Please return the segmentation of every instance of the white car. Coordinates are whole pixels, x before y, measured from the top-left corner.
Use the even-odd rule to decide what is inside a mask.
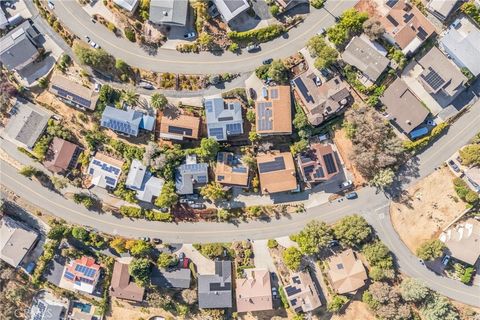
[[[90,41],[90,44],[93,48],[98,49],[101,47],[96,43],[94,41]]]
[[[55,7],[52,1],[48,1],[47,4],[50,9],[53,10],[55,9]]]
[[[101,87],[101,84],[97,82],[96,84],[95,82],[94,90],[95,92],[99,92]]]
[[[190,32],[184,35],[184,39],[191,39],[195,37],[196,35],[196,33],[194,32]]]

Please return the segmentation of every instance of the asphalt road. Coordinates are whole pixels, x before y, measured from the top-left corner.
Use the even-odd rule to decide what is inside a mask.
[[[298,52],[312,36],[316,34],[320,28],[327,28],[336,22],[332,15],[338,16],[345,10],[354,6],[358,0],[328,0],[323,10],[312,9],[304,22],[289,31],[285,36],[266,43],[261,44],[262,50],[255,53],[247,53],[245,49],[238,55],[227,51],[220,55],[208,52],[202,52],[198,54],[189,54],[181,53],[175,50],[159,48],[155,54],[149,54],[139,46],[122,37],[118,37],[101,24],[92,22],[90,17],[81,7],[77,1],[71,0],[67,1],[55,1],[55,13],[62,23],[82,40],[87,35],[109,53],[131,65],[153,71],[197,74],[232,73],[239,73],[252,71],[268,58],[284,58]]]

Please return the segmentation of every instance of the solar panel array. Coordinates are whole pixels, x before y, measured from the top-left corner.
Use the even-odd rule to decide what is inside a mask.
[[[105,178],[106,184],[107,184],[113,187],[114,185],[115,187],[116,181],[116,180],[110,177],[106,176]]]
[[[337,172],[337,168],[334,161],[333,156],[334,155],[330,153],[328,154],[323,155],[323,159],[325,163],[327,172],[328,174],[332,174]]]
[[[273,161],[261,163],[258,165],[260,174],[261,173],[266,173],[274,171],[285,170],[286,166],[285,165],[284,158],[282,157],[276,157]]]
[[[67,271],[66,271],[64,275],[65,278],[72,281],[75,279],[75,275]]]
[[[84,107],[89,108],[91,104],[91,101],[75,94],[67,91],[55,85],[52,85],[52,88],[57,91],[57,94],[80,105]]]
[[[318,167],[314,174],[314,177],[317,178],[324,178],[325,176],[324,171],[322,167]]]
[[[95,275],[97,271],[96,270],[83,265],[76,265],[74,270],[84,274],[85,276],[90,278],[94,276]]]
[[[126,134],[136,136],[138,133],[138,128],[133,128],[129,122],[120,121],[113,119],[105,119],[107,120],[102,120],[101,126],[109,128],[115,131],[121,132]]]
[[[192,136],[193,130],[189,128],[185,128],[174,126],[170,126],[169,125],[168,130],[169,133],[178,134],[189,136]]]
[[[233,124],[228,124],[226,125],[227,135],[235,135],[240,134],[243,132],[242,128],[242,124],[240,123],[231,123]]]
[[[217,161],[219,162],[223,162],[224,160],[224,154],[223,152],[219,152],[217,155]]]
[[[301,292],[301,289],[298,288],[293,286],[288,286],[286,287],[285,288],[285,289],[287,296],[291,296]]]
[[[218,175],[217,178],[218,181],[223,181],[225,177],[222,175]]]
[[[193,174],[203,172],[207,169],[207,165],[204,163],[197,163],[193,164],[183,164],[181,167],[183,173],[188,173]]]
[[[232,172],[239,173],[246,173],[247,171],[248,170],[244,167],[232,167]]]
[[[120,173],[120,169],[116,167],[103,162],[96,159],[94,159],[93,162],[94,165],[101,167],[101,169],[107,172],[112,173],[116,175],[119,175]]]
[[[422,77],[428,84],[432,89],[436,90],[442,86],[445,82],[445,80],[434,70],[430,67],[428,69],[429,72],[425,75],[422,75]]]
[[[222,140],[224,139],[223,128],[213,128],[209,129],[209,137],[214,137],[218,140]]]
[[[273,99],[278,99],[279,95],[279,90],[275,88],[273,89],[271,89],[270,92],[270,98]]]
[[[206,112],[210,113],[213,112],[213,102],[212,100],[208,100],[205,102]]]
[[[260,102],[259,101],[257,111],[258,109],[258,129],[262,131],[267,130],[272,130],[273,126],[272,116],[273,114],[271,107],[272,109],[272,103],[270,102]]]
[[[46,310],[46,306],[43,302],[39,301],[37,302],[38,312],[36,312],[33,318],[33,320],[42,320],[44,314]]]
[[[208,181],[207,176],[201,175],[196,177],[196,181],[199,183],[207,183]]]

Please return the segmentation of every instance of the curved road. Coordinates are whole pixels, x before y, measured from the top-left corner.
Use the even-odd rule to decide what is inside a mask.
[[[333,15],[338,16],[345,10],[354,6],[358,0],[343,0],[327,1],[324,9],[311,9],[310,13],[302,23],[288,32],[285,36],[266,43],[261,44],[262,50],[256,53],[247,53],[245,49],[241,54],[235,54],[227,51],[220,55],[207,52],[202,52],[198,54],[185,54],[172,49],[159,48],[155,54],[150,55],[138,45],[134,44],[123,37],[117,37],[105,27],[99,23],[93,23],[90,16],[81,7],[77,1],[65,1],[54,1],[55,5],[54,12],[66,27],[83,40],[86,35],[99,44],[109,53],[131,65],[149,70],[161,72],[188,73],[192,74],[237,73],[252,71],[268,58],[284,58],[298,52],[312,36],[316,34],[320,28],[327,28],[335,23]]]
[[[421,279],[432,289],[453,299],[475,306],[480,307],[480,288],[475,286],[466,286],[457,281],[436,275],[425,268],[403,243],[391,224],[389,213],[389,199],[382,193],[378,193],[372,188],[360,189],[358,199],[350,201],[344,200],[309,208],[306,212],[266,222],[253,221],[236,224],[207,222],[176,224],[117,218],[109,214],[101,214],[90,211],[22,176],[10,165],[1,161],[0,180],[1,184],[49,213],[76,224],[85,225],[109,234],[118,234],[129,237],[139,237],[148,236],[154,238],[160,238],[167,242],[174,243],[216,242],[250,239],[265,239],[285,236],[301,230],[306,223],[313,219],[319,219],[332,223],[344,216],[355,213],[363,215],[374,228],[379,236],[395,255],[401,271],[407,275]],[[432,172],[480,130],[480,100],[450,127],[446,134],[432,146],[412,160],[400,173],[401,187],[404,188]]]

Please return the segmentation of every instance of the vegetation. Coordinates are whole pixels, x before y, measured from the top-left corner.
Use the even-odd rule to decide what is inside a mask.
[[[327,310],[330,312],[336,313],[340,311],[345,304],[349,301],[349,298],[345,296],[341,295],[334,295],[331,300],[327,307]]]
[[[159,110],[163,110],[167,104],[168,102],[167,98],[162,94],[158,93],[155,93],[151,96],[150,101],[150,105],[155,108]]]
[[[141,259],[133,259],[129,265],[129,272],[132,277],[137,284],[141,286],[145,286],[148,284],[150,276],[151,263],[149,259],[143,258],[139,258]]]
[[[211,259],[217,258],[221,257],[226,249],[224,245],[221,243],[210,243],[208,244],[193,244],[194,248],[198,250],[201,254]]]
[[[403,299],[408,302],[418,303],[424,301],[427,297],[429,295],[430,291],[425,285],[418,280],[413,278],[405,278],[402,282],[400,286],[400,292]]]
[[[442,242],[438,239],[432,239],[434,240],[430,240],[426,241],[419,246],[416,251],[416,255],[420,258],[424,260],[433,260],[442,256],[445,249],[445,246],[443,242]]]
[[[166,268],[171,267],[177,264],[179,262],[178,261],[175,255],[166,252],[162,252],[159,256],[157,263],[158,267],[162,268]]]
[[[285,264],[290,270],[294,271],[298,271],[300,268],[302,260],[302,254],[300,250],[299,250],[295,247],[288,247],[283,253],[282,257]]]
[[[319,253],[321,249],[327,246],[329,242],[333,240],[333,233],[329,226],[325,223],[317,220],[313,220],[306,225],[302,231],[295,235],[291,236],[292,240],[298,243],[298,245],[302,253],[309,255]]]
[[[433,142],[448,128],[449,124],[450,123],[444,122],[440,124],[439,124],[434,128],[432,130],[430,134],[430,135],[424,137],[414,141],[404,141],[403,145],[406,150],[409,151],[413,152],[417,152],[423,149],[428,146],[431,142]]]
[[[369,287],[368,291],[364,292],[362,299],[375,314],[377,318],[389,320],[404,319],[411,319],[411,308],[405,303],[396,289],[386,282],[375,282]]]
[[[339,18],[339,22],[335,25],[327,30],[327,34],[330,41],[336,45],[337,47],[345,45],[353,36],[360,34],[363,30],[363,24],[368,18],[368,13],[359,12],[353,8],[343,12]]]
[[[227,34],[228,38],[235,42],[241,42],[245,43],[254,42],[266,42],[274,39],[278,37],[286,31],[284,26],[280,24],[274,24],[266,27],[242,32],[232,31]]]
[[[358,215],[352,215],[343,218],[339,221],[333,226],[333,231],[336,238],[340,241],[343,246],[348,247],[353,247],[358,246],[364,243],[371,237],[372,231],[371,227],[364,218]]]
[[[479,201],[479,197],[477,193],[470,189],[467,183],[461,178],[458,177],[453,180],[454,188],[457,194],[462,200],[466,202],[470,205],[474,205],[475,204]]]
[[[336,61],[338,57],[338,51],[334,48],[333,48],[326,42],[324,36],[318,35],[308,40],[307,47],[310,53],[315,59],[314,66],[319,69],[326,68],[328,67]]]
[[[395,176],[395,172],[391,169],[393,168],[385,168],[387,169],[383,169],[376,173],[370,181],[370,185],[371,185],[380,189],[383,189],[389,186],[393,183]]]
[[[468,2],[465,2],[461,7],[461,11],[471,17],[477,24],[478,25],[480,25],[480,8],[477,8],[477,7],[474,2],[470,2],[472,1]]]
[[[308,140],[304,139],[302,139],[290,145],[290,151],[292,154],[292,156],[295,156],[304,152],[308,149],[309,144]]]
[[[87,209],[90,209],[94,207],[97,202],[97,200],[91,196],[87,194],[83,193],[77,193],[73,195],[73,199],[75,203],[84,205]]]
[[[462,160],[462,164],[469,166],[469,165],[473,165],[480,166],[480,144],[473,144],[465,147],[459,151],[460,156]]]
[[[112,56],[102,49],[91,49],[85,46],[79,44],[75,44],[73,48],[75,54],[78,58],[81,63],[92,67],[101,70],[107,70],[111,68],[115,64],[115,60],[113,56]]]
[[[125,36],[128,40],[132,42],[136,42],[136,36],[135,32],[133,28],[127,26],[127,27],[124,28],[124,32]]]
[[[375,40],[379,38],[385,33],[385,29],[382,25],[380,21],[372,19],[367,19],[363,24],[363,28],[364,32],[371,40]]]
[[[166,181],[159,196],[157,197],[155,201],[155,205],[162,208],[168,208],[174,205],[178,202],[178,195],[176,194],[175,185],[173,181]]]
[[[151,244],[152,243],[147,242],[143,240],[127,240],[125,244],[125,248],[129,251],[132,256],[137,257],[147,257],[151,252],[153,248]]]
[[[388,247],[381,242],[377,240],[377,241],[364,245],[362,249],[362,252],[370,266],[370,277],[375,281],[379,281],[385,279],[390,279],[394,278],[395,274],[393,263],[393,259]]]
[[[220,145],[218,141],[213,138],[203,138],[200,143],[200,147],[196,148],[195,152],[202,160],[207,161],[214,161],[216,157],[216,156],[220,149]]]
[[[120,254],[125,252],[127,251],[126,246],[126,241],[125,239],[120,237],[116,237],[110,241],[109,246],[115,250],[116,252]]]
[[[272,249],[278,247],[278,242],[274,239],[269,239],[267,243],[268,248]]]
[[[310,5],[315,8],[318,9],[322,8],[324,6],[325,0],[310,0]]]
[[[224,199],[227,197],[227,191],[223,189],[223,186],[219,183],[214,181],[207,184],[200,189],[200,193],[204,198],[208,199],[213,202],[215,202],[219,200]]]

